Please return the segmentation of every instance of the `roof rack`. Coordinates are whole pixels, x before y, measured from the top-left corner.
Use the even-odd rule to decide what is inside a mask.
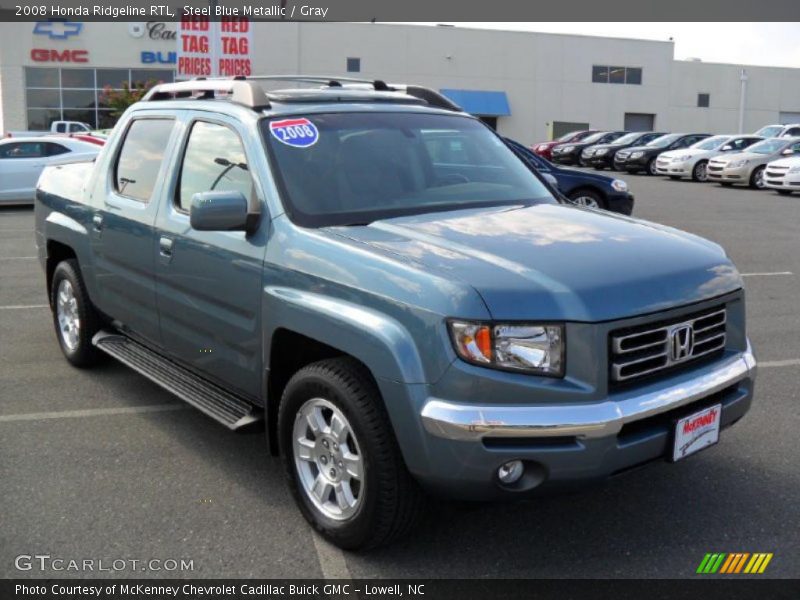
[[[141,100],[145,101],[152,101],[189,98],[196,97],[200,99],[212,99],[223,93],[233,102],[258,110],[269,108],[270,104],[267,96],[261,87],[257,83],[245,80],[242,76],[231,79],[206,79],[200,78],[187,81],[155,85]]]
[[[290,81],[304,83],[320,84],[325,88],[341,88],[367,85],[378,92],[401,92],[419,99],[434,107],[457,112],[464,112],[461,107],[439,92],[430,88],[420,86],[403,84],[388,84],[382,80],[342,77],[297,75],[265,75],[259,76],[224,78],[199,78],[186,81],[156,85],[143,97],[142,101],[151,101],[189,98],[212,99],[222,94],[233,102],[258,110],[270,108],[269,96],[256,82],[261,81]]]

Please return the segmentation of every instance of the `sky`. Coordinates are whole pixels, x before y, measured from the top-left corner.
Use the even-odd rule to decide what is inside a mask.
[[[752,65],[779,66],[800,68],[800,23],[647,23],[627,23],[567,22],[499,23],[451,23],[455,26],[575,34],[660,40],[668,41],[671,36],[675,44],[675,59],[699,58],[704,61]]]

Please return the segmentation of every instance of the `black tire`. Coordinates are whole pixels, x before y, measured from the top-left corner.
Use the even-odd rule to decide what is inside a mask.
[[[699,182],[704,182],[708,181],[707,170],[708,161],[699,161],[694,167],[692,171],[692,180]]]
[[[749,182],[749,187],[756,189],[764,189],[765,185],[764,184],[763,175],[764,177],[765,166],[761,166],[753,170],[750,177]],[[761,181],[761,185],[759,187],[758,181]]]
[[[81,368],[89,367],[100,361],[103,354],[92,345],[92,338],[102,326],[102,320],[92,304],[85,287],[77,260],[70,259],[61,262],[55,268],[51,282],[51,306],[54,326],[59,344],[65,357],[73,366]],[[78,317],[79,327],[77,328],[76,343],[71,349],[66,341],[60,325],[58,315],[59,289],[63,281],[69,282],[69,286],[75,301],[75,311]]]
[[[406,468],[378,389],[366,368],[354,359],[343,357],[320,361],[302,368],[288,382],[282,397],[278,417],[278,432],[283,465],[290,489],[304,517],[321,535],[342,549],[354,550],[385,545],[402,536],[414,527],[423,513],[424,494]],[[354,514],[345,520],[337,520],[329,517],[313,503],[301,482],[294,456],[294,424],[299,412],[305,403],[313,398],[322,398],[334,405],[348,420],[363,462],[363,485],[360,489],[359,503]]]
[[[569,199],[574,201],[582,197],[591,199],[596,203],[599,208],[607,209],[607,203],[605,198],[597,191],[585,188],[581,188],[572,192],[569,196]]]
[[[792,190],[775,190],[781,195],[788,196],[792,194]]]
[[[646,168],[646,173],[649,175],[653,176],[657,175],[656,158],[653,158],[648,161]]]

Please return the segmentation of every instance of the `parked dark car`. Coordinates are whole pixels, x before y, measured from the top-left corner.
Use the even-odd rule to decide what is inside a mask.
[[[634,203],[634,196],[629,192],[626,181],[602,175],[560,167],[542,158],[523,145],[509,138],[504,138],[507,144],[528,167],[544,175],[551,175],[557,183],[558,192],[572,202],[580,205],[603,208],[608,210],[626,215],[631,215]]]
[[[536,154],[548,160],[552,160],[552,152],[553,148],[561,144],[573,142],[578,142],[597,132],[595,129],[589,129],[587,130],[580,130],[567,133],[554,140],[536,143],[532,147],[532,151]]]
[[[697,142],[711,136],[706,133],[670,133],[655,139],[644,145],[634,146],[617,152],[614,159],[614,167],[618,170],[623,170],[633,173],[644,171],[650,175],[657,175],[656,159],[660,153],[672,150],[686,148]]]
[[[623,136],[608,144],[597,144],[590,149],[592,152],[585,157],[584,162],[596,169],[601,170],[607,168],[612,169],[614,166],[614,158],[619,150],[631,147],[644,145],[657,138],[667,134],[664,132],[632,132]]]
[[[577,143],[569,143],[556,146],[552,151],[552,161],[560,164],[575,165],[581,164],[581,156],[584,149],[597,144],[607,144],[625,135],[628,132],[622,131],[601,131],[585,138]]]

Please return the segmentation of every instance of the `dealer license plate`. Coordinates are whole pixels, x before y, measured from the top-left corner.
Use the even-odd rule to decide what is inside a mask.
[[[717,404],[681,419],[677,422],[674,436],[673,461],[678,461],[707,447],[716,443],[719,438],[721,411],[721,404]]]

